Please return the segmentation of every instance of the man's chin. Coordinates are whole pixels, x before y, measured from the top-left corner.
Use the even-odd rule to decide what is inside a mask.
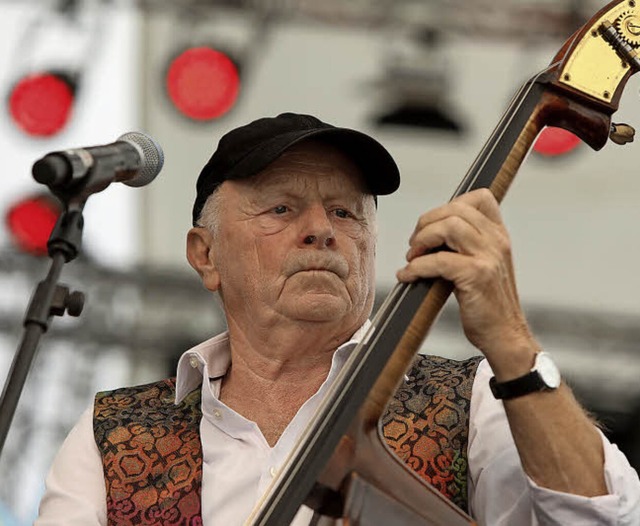
[[[323,293],[306,294],[302,297],[297,298],[290,306],[290,312],[293,317],[301,321],[314,322],[327,322],[340,320],[344,318],[350,310],[350,305],[344,299],[331,294]]]

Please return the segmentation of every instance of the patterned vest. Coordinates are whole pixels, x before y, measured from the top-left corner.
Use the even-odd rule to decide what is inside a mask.
[[[175,380],[168,379],[156,383],[100,393],[96,396],[94,414],[95,439],[102,456],[106,485],[108,521],[110,525],[202,525],[200,495],[202,471],[202,452],[199,432],[201,391],[196,388],[179,405],[175,405]],[[480,358],[455,361],[433,356],[418,356],[407,377],[395,395],[382,419],[383,435],[388,444],[409,467],[463,510],[467,510],[467,443],[471,389]]]

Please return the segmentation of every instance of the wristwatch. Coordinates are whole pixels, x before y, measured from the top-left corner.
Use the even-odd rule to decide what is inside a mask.
[[[535,392],[547,390],[552,390],[558,388],[561,382],[561,375],[557,367],[549,354],[545,352],[540,352],[536,354],[534,364],[530,372],[518,378],[504,382],[498,383],[494,375],[490,380],[489,385],[494,396],[498,399],[511,399]]]

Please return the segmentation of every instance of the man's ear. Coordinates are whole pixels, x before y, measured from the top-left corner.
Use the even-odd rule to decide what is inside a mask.
[[[213,238],[208,229],[201,227],[195,227],[190,229],[187,235],[187,258],[190,264],[200,276],[205,287],[209,290],[213,292],[217,291],[220,286],[220,276],[214,261],[212,244]]]

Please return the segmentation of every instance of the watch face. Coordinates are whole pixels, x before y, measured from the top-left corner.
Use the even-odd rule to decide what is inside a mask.
[[[558,388],[561,382],[561,374],[557,367],[549,355],[544,352],[542,352],[537,355],[535,368],[546,385],[550,388]]]

